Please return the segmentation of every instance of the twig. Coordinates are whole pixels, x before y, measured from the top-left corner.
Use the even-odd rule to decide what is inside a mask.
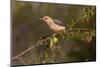
[[[39,41],[35,44],[34,44],[30,47],[22,52],[16,56],[11,58],[11,60],[17,59],[19,57],[23,55],[29,51],[33,48],[37,46],[40,46],[41,44],[39,44],[51,38],[52,37],[50,36],[46,38]],[[55,32],[52,36],[57,34]],[[44,44],[42,44],[42,45],[43,45]]]
[[[41,43],[48,40],[53,36],[57,35],[58,34],[56,33],[52,34],[51,36],[47,37],[44,39],[40,40],[35,44],[34,44],[30,47],[17,55],[16,56],[11,58],[11,60],[12,60],[16,59],[20,57],[29,51],[33,48],[37,46],[39,46],[44,45],[39,43]],[[87,31],[89,29],[85,29],[81,28],[83,29],[75,28],[73,29],[69,29],[68,31],[78,30],[82,30]]]
[[[30,50],[35,47],[34,43],[32,46],[27,49],[16,56],[10,59],[12,60],[16,59],[24,54]]]
[[[85,31],[89,31],[89,29],[85,28],[70,28],[72,29],[68,29],[68,31],[76,31],[74,30],[78,31],[77,30]]]

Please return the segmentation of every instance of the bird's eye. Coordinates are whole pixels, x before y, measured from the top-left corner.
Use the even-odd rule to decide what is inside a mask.
[[[47,19],[46,17],[45,19]]]

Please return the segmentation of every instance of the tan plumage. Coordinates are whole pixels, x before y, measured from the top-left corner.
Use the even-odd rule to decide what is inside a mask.
[[[57,33],[61,32],[65,32],[64,31],[66,27],[61,25],[56,24],[52,18],[48,16],[44,16],[43,18],[40,18],[47,23],[50,29]]]

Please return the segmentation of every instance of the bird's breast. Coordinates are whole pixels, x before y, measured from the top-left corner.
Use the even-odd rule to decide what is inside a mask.
[[[55,24],[51,24],[50,26],[49,24],[50,29],[51,29],[56,32],[59,31],[64,30],[66,28],[64,26],[60,26]]]

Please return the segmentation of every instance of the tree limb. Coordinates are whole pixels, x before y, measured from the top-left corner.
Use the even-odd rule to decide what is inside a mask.
[[[48,40],[53,36],[57,35],[57,33],[52,34],[51,36],[47,37],[44,39],[40,40],[37,42],[35,43],[37,44],[34,44],[27,49],[20,53],[14,57],[11,58],[11,60],[12,60],[16,59],[20,57],[29,51],[33,48],[37,46],[41,46],[41,44],[39,43],[41,43]],[[83,29],[76,28],[72,28],[74,29],[69,29],[68,32],[76,30],[80,30],[87,31],[90,29],[85,29],[81,28]],[[43,44],[42,43],[42,45],[43,45]]]

